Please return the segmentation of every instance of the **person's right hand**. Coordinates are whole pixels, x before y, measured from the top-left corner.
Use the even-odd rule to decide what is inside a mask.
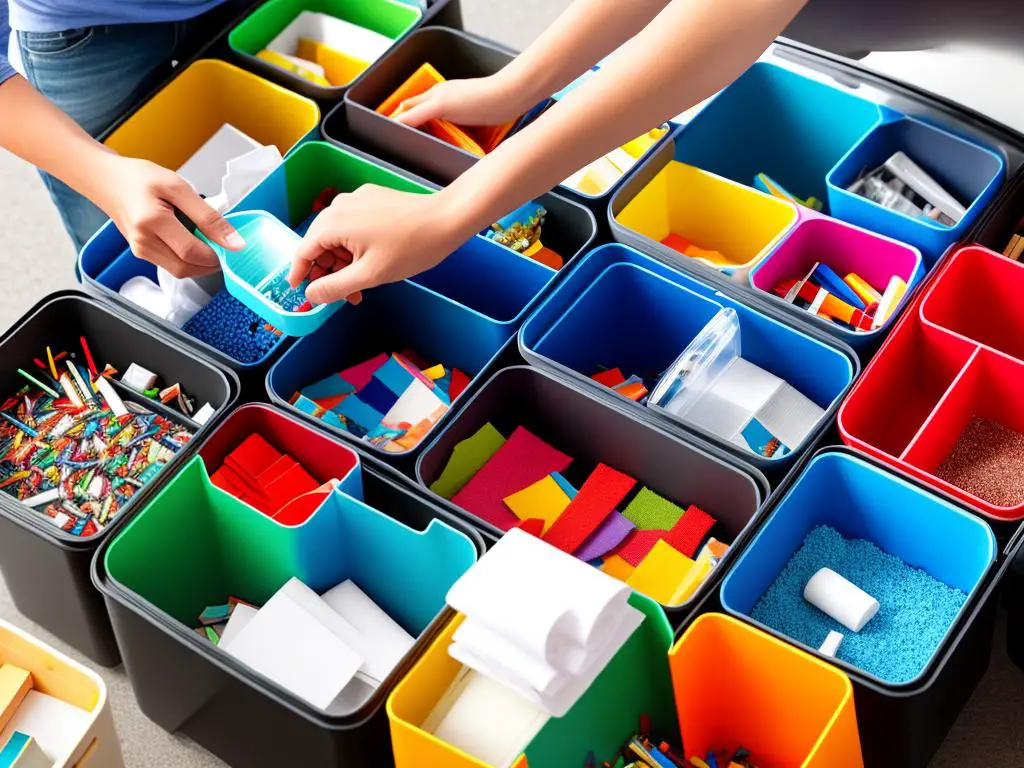
[[[456,124],[466,126],[483,126],[500,125],[516,119],[534,105],[522,105],[523,97],[519,88],[509,79],[500,73],[479,78],[446,81],[435,85],[427,91],[404,101],[393,117],[398,121],[412,127],[418,127],[433,119],[444,119]]]
[[[215,272],[220,268],[218,258],[210,247],[187,229],[176,217],[176,209],[188,217],[205,236],[229,250],[235,251],[244,247],[245,241],[225,219],[203,200],[185,180],[175,173],[151,162],[110,154],[104,161],[103,191],[93,198],[110,217],[127,240],[134,255],[163,268],[176,277],[193,277]]]

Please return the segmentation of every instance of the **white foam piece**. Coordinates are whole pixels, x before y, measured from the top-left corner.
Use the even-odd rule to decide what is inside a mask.
[[[830,568],[821,568],[809,580],[804,589],[804,598],[813,605],[854,632],[859,632],[878,612],[880,605],[876,599]]]
[[[267,45],[267,49],[284,55],[292,56],[296,54],[300,38],[311,39],[367,63],[373,63],[393,44],[393,40],[372,30],[326,14],[309,11],[303,11],[276,37]]]

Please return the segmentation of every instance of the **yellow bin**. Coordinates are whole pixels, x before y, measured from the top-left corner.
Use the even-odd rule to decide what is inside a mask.
[[[797,222],[797,209],[791,204],[698,168],[671,160],[614,218],[618,224],[657,244],[659,251],[669,247],[682,258],[691,257],[741,279],[768,253]],[[695,247],[689,255],[670,245],[670,239],[679,244],[680,239]]]
[[[841,670],[732,617],[710,613],[696,619],[670,653],[670,663],[682,736],[688,756],[704,756],[708,750],[732,752],[741,746],[751,751],[751,761],[760,768],[856,768],[863,767],[851,682]]]
[[[321,112],[315,102],[225,62],[205,59],[193,63],[132,115],[106,139],[106,145],[121,155],[149,160],[172,170],[178,169],[226,122],[264,145],[276,145],[283,155],[318,127]]]
[[[125,768],[104,683],[98,675],[10,624],[0,621],[0,664],[11,664],[31,672],[33,692],[57,699],[56,706],[70,705],[82,711],[81,715],[73,718],[74,727],[61,733],[56,741],[40,733],[36,740],[53,761],[54,768]],[[38,707],[30,717],[21,713],[29,724],[47,710]],[[36,707],[39,703],[25,699],[21,707]],[[15,712],[12,724],[16,730],[19,726],[19,713]],[[36,736],[33,726],[27,725],[23,728],[30,736]]]

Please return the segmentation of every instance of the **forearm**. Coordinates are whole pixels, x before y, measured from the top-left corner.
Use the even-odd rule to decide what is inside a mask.
[[[674,0],[598,74],[522,131],[507,140],[441,192],[451,203],[466,231],[476,231],[525,202],[540,195],[592,161],[719,91],[737,77],[763,52],[803,6],[807,0]]]
[[[102,191],[108,161],[115,155],[90,136],[75,122],[36,90],[20,76],[15,76],[0,85],[0,146],[59,179],[103,208]]]
[[[563,88],[623,43],[638,33],[668,4],[669,0],[575,0],[526,50],[500,72],[499,77],[508,82],[510,91],[521,101],[520,108],[524,111]]]

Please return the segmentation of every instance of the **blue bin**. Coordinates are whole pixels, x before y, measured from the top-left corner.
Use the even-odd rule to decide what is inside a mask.
[[[677,160],[751,186],[759,173],[765,173],[799,198],[813,196],[825,202],[827,198],[826,177],[835,164],[881,120],[882,112],[878,105],[826,84],[770,63],[759,62],[718,95],[678,133],[675,139]]]
[[[846,453],[824,452],[812,459],[774,508],[762,528],[722,583],[721,602],[727,611],[887,689],[910,690],[930,673],[947,641],[959,631],[964,615],[969,613],[997,555],[996,537],[983,520],[862,458]],[[820,655],[817,650],[750,618],[754,607],[816,526],[831,526],[846,539],[864,539],[949,586],[962,590],[968,597],[925,664],[911,680],[885,681],[845,662]]]
[[[891,113],[843,158],[828,175],[828,196],[833,216],[918,247],[932,266],[945,252],[949,246],[963,237],[998,192],[1005,173],[1005,159],[997,152],[919,120]],[[885,208],[846,190],[863,170],[878,167],[896,151],[903,151],[960,202],[968,210],[958,224],[950,227],[926,218],[916,218]]]
[[[478,236],[434,268],[412,279],[367,291],[361,304],[343,306],[319,331],[298,341],[273,365],[267,377],[267,389],[273,401],[351,440],[349,433],[319,421],[289,404],[295,392],[310,384],[382,352],[393,353],[409,348],[427,358],[460,369],[473,380],[484,371],[516,332],[529,309],[555,274],[551,269]],[[389,458],[413,454],[428,441],[423,439],[417,447],[401,454],[386,451],[363,441],[355,441],[363,448]]]
[[[796,329],[765,309],[755,309],[690,276],[624,245],[609,244],[592,251],[579,262],[524,325],[518,338],[522,353],[532,363],[572,379],[678,434],[677,422],[618,395],[589,378],[600,366],[619,367],[625,375],[656,376],[670,365],[692,339],[721,308],[733,308],[740,317],[742,356],[788,382],[827,411],[816,431],[786,457],[760,458],[719,438],[692,428],[686,428],[739,455],[742,459],[776,475],[791,466],[830,422],[835,409],[859,371],[852,351],[821,332]]]

